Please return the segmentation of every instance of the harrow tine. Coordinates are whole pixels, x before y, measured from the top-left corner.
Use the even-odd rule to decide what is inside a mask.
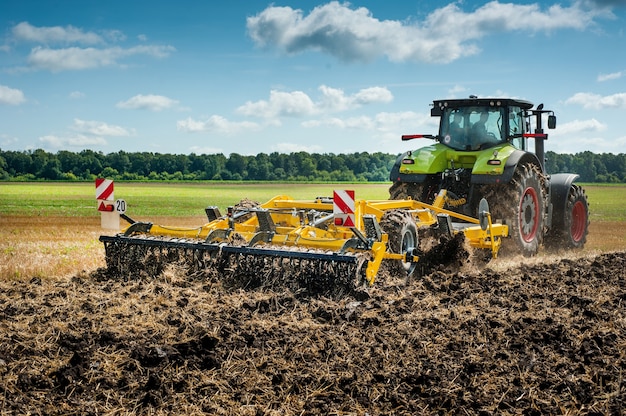
[[[147,276],[156,277],[164,271],[164,265],[179,262],[184,263],[189,269],[189,273],[199,271],[204,275],[213,276],[217,273],[225,286],[246,289],[263,288],[276,289],[287,288],[296,292],[305,291],[312,294],[329,294],[350,292],[354,290],[360,271],[359,259],[356,255],[279,249],[265,246],[259,248],[255,247],[208,244],[181,240],[172,240],[123,236],[108,237],[102,236],[106,254],[107,266],[110,273],[125,279]]]

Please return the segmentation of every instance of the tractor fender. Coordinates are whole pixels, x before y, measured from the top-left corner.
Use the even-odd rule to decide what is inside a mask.
[[[391,169],[390,174],[390,181],[394,182],[417,183],[422,183],[425,181],[427,174],[400,174],[399,170],[402,163],[402,160],[412,155],[412,151],[408,151],[399,155]]]
[[[491,175],[479,174],[472,175],[471,182],[477,184],[486,184],[509,183],[512,179],[518,165],[522,163],[531,163],[536,165],[543,171],[541,163],[535,154],[520,150],[515,150],[507,159],[505,163],[504,171],[502,175]]]
[[[571,186],[575,180],[579,178],[579,174],[567,173],[550,174],[549,185],[549,205],[548,228],[562,228],[564,225],[565,212],[567,200]]]
[[[408,151],[401,154],[397,157],[395,162],[391,169],[390,174],[390,180],[393,182],[399,181],[399,169],[403,159],[410,154],[409,153]]]

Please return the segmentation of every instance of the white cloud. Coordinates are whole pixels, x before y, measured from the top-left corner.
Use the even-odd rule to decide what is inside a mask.
[[[388,103],[393,100],[393,96],[387,88],[379,87],[372,87],[363,89],[352,95],[346,96],[343,90],[337,89],[323,85],[318,88],[322,93],[323,97],[318,105],[320,112],[329,112],[350,110],[361,106],[376,103]]]
[[[315,105],[308,95],[301,91],[287,92],[272,90],[268,101],[262,100],[255,102],[248,101],[237,109],[238,113],[248,116],[254,116],[266,118],[271,118],[281,116],[299,116],[315,114],[317,111]]]
[[[70,127],[71,130],[86,134],[98,136],[123,137],[134,135],[134,130],[129,130],[121,126],[111,125],[104,122],[96,121],[89,121],[78,119],[74,119],[73,123]]]
[[[559,124],[555,130],[549,132],[550,138],[547,143],[547,148],[558,153],[569,153],[573,154],[582,151],[590,149],[597,153],[602,152],[611,152],[618,153],[621,146],[620,141],[610,140],[605,137],[608,130],[608,126],[593,118],[592,119],[582,120],[577,119],[566,123]],[[567,140],[560,140],[564,138]]]
[[[215,132],[225,134],[234,134],[247,131],[255,131],[260,129],[260,125],[256,123],[244,121],[242,122],[232,122],[221,116],[213,115],[205,120],[196,120],[189,117],[187,119],[178,121],[177,126],[177,130],[191,133],[196,132]]]
[[[323,126],[342,129],[367,130],[371,130],[377,128],[375,121],[371,117],[365,116],[361,116],[357,117],[352,117],[344,118],[332,117],[319,120],[309,120],[301,123],[302,127],[311,128]]]
[[[556,129],[549,134],[556,136],[566,136],[575,135],[583,133],[596,132],[601,132],[606,130],[607,126],[594,118],[586,120],[576,120],[558,125]]]
[[[43,69],[55,72],[67,70],[82,70],[108,66],[117,65],[119,60],[126,57],[141,55],[145,55],[160,58],[166,57],[172,52],[176,50],[170,46],[138,46],[130,48],[113,47],[100,49],[91,47],[86,48],[74,47],[59,49],[53,49],[37,46],[31,50],[27,60],[31,67],[35,69]]]
[[[432,134],[437,132],[439,119],[431,117],[429,113],[421,113],[410,111],[403,112],[381,112],[371,117],[365,116],[341,118],[337,117],[332,117],[306,121],[300,124],[304,128],[310,129],[323,128],[329,128],[333,130],[346,130],[345,137],[359,137],[359,142],[362,150],[366,148],[370,151],[379,151],[391,153],[399,153],[409,149],[413,149],[432,144],[432,140],[417,140],[408,144],[401,141],[401,135],[406,134]],[[351,151],[358,151],[357,148]]]
[[[610,12],[602,9],[584,9],[579,1],[568,7],[554,5],[543,11],[538,4],[522,5],[492,1],[469,13],[462,10],[456,2],[434,11],[421,22],[413,22],[376,19],[365,7],[351,8],[349,4],[334,1],[314,8],[307,16],[302,10],[285,7],[270,6],[255,16],[247,17],[247,27],[249,35],[258,46],[265,47],[275,47],[287,53],[296,53],[308,50],[321,51],[334,56],[343,61],[371,61],[385,55],[390,61],[405,61],[447,63],[479,52],[479,48],[471,42],[495,33],[521,31],[533,33],[565,29],[585,29],[599,16],[609,16]]]
[[[44,144],[47,148],[58,149],[66,149],[70,148],[81,149],[107,145],[108,143],[105,137],[126,137],[135,135],[135,130],[109,124],[101,121],[85,120],[75,118],[69,128],[70,132],[64,133],[59,135],[55,134],[46,135],[39,138],[39,141]]]
[[[467,90],[468,89],[458,84],[448,90],[448,93],[451,98],[453,98],[457,97],[457,95],[462,93],[466,93]]]
[[[136,133],[134,129],[129,129],[99,121],[85,120],[75,118],[69,128],[70,131],[62,134],[50,134],[39,137],[39,141],[47,148],[59,150],[72,148],[75,149],[82,149],[102,146],[106,146],[108,143],[105,137],[123,137],[134,136]]]
[[[13,105],[19,105],[25,102],[26,100],[22,91],[18,89],[14,89],[0,84],[0,104]]]
[[[366,105],[372,103],[387,103],[393,101],[393,96],[390,91],[386,88],[382,87],[369,87],[361,90],[354,95],[354,103],[360,105]]]
[[[153,94],[146,95],[138,94],[125,101],[117,102],[116,107],[123,109],[144,109],[154,111],[160,111],[171,108],[177,105],[179,102],[164,96],[158,95],[151,95]]]
[[[432,118],[424,114],[411,111],[403,112],[383,112],[376,114],[373,118],[365,116],[355,117],[350,117],[345,119],[331,118],[321,121],[319,120],[315,122],[311,121],[305,122],[308,126],[329,125],[340,127],[350,127],[348,128],[359,127],[365,129],[375,128],[378,129],[386,129],[392,126],[397,126],[403,124],[423,125]]]
[[[620,78],[624,75],[624,71],[618,71],[620,72],[616,72],[607,74],[602,74],[598,75],[597,80],[599,82],[603,82],[611,80],[619,79]]]
[[[12,42],[27,42],[36,44],[26,58],[29,67],[20,69],[48,70],[54,72],[69,70],[83,70],[115,65],[123,65],[119,62],[125,58],[136,56],[146,56],[158,58],[168,57],[176,49],[171,46],[161,45],[141,45],[129,47],[110,46],[106,43],[124,41],[127,37],[118,30],[104,30],[99,33],[92,32],[69,26],[36,27],[27,22],[21,22],[12,28]],[[50,45],[57,45],[68,46],[57,48]]]
[[[102,37],[96,33],[83,31],[70,25],[65,27],[58,26],[48,27],[37,27],[33,26],[27,22],[22,22],[13,27],[12,32],[16,40],[47,44],[52,43],[70,43],[93,44],[98,44],[103,42]]]
[[[598,94],[588,93],[576,93],[565,101],[566,104],[574,104],[579,105],[586,109],[594,109],[619,108],[626,108],[626,93],[618,93],[606,96],[602,96]]]
[[[364,116],[343,118],[333,117],[321,119],[304,121],[301,125],[306,128],[329,127],[336,129],[343,129],[369,131],[373,132],[379,136],[392,140],[399,140],[402,134],[421,133],[433,133],[438,127],[437,122],[430,115],[408,111],[403,112],[382,112],[377,114],[373,117]]]
[[[185,120],[179,120],[177,123],[177,129],[182,131],[189,132],[200,132],[208,130],[205,126],[208,122],[204,121],[195,120],[189,117]],[[216,117],[218,116],[213,116]]]
[[[573,2],[572,7],[563,7],[558,4],[553,5],[542,11],[538,3],[526,4],[501,3],[497,1],[491,1],[478,8],[474,12],[468,13],[463,11],[454,3],[436,10],[425,19],[426,26],[441,32],[454,32],[463,27],[461,39],[476,39],[491,34],[516,31],[543,32],[548,32],[560,29],[573,29],[582,30],[593,24],[593,19],[600,16],[610,17],[610,13],[603,11],[583,8],[579,2]]]
[[[70,25],[64,27],[60,26],[39,27],[34,26],[27,22],[22,22],[12,27],[13,40],[17,42],[25,42],[45,44],[71,44],[94,45],[106,43],[107,40],[115,42],[125,40],[126,36],[120,30],[104,30],[99,34],[89,31],[85,31]]]
[[[108,144],[105,139],[100,137],[95,137],[84,135],[80,135],[63,137],[52,135],[47,135],[39,138],[39,142],[46,144],[48,148],[63,149],[71,147],[74,148],[87,148],[93,146],[100,146]]]
[[[302,91],[283,92],[272,90],[269,99],[246,103],[238,108],[237,113],[247,116],[260,117],[265,119],[263,126],[274,125],[281,125],[280,117],[308,117],[350,110],[366,105],[376,103],[387,103],[393,100],[393,96],[387,88],[379,87],[373,87],[362,89],[348,96],[343,90],[322,85],[318,89],[322,95],[317,102]],[[178,129],[189,131],[218,131],[226,133],[231,133],[243,130],[259,130],[262,126],[255,123],[232,123],[222,117],[214,115],[208,121],[200,121],[189,118],[178,123]],[[344,118],[326,118],[319,120],[305,120],[301,125],[306,128],[325,126],[348,129],[362,129],[375,128],[375,124],[368,116]],[[296,145],[289,143],[283,143],[275,147],[275,151],[312,151],[318,147]]]
[[[256,102],[248,102],[238,108],[237,113],[245,115],[266,118],[272,118],[284,116],[311,116],[319,114],[350,110],[365,105],[376,103],[387,103],[393,100],[393,96],[387,88],[381,87],[372,87],[363,89],[352,95],[346,95],[343,90],[321,85],[319,89],[322,95],[319,101],[315,102],[305,93],[301,91],[285,92],[271,90],[269,100],[260,100]]]

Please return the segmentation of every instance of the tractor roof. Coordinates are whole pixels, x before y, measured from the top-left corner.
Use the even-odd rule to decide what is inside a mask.
[[[516,106],[526,110],[528,110],[532,108],[534,104],[525,100],[506,98],[485,98],[469,97],[471,98],[457,99],[452,99],[436,100],[433,102],[434,108],[443,110],[446,107],[459,108],[457,107],[480,106],[491,106],[495,107],[508,106]]]

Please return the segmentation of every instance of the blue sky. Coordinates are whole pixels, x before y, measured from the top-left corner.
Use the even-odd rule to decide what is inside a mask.
[[[121,150],[184,154],[235,153],[246,154],[302,151],[323,153],[374,152],[399,153],[431,142],[400,142],[401,134],[436,133],[436,120],[429,115],[432,99],[465,97],[469,95],[519,97],[556,111],[558,128],[551,132],[545,148],[559,153],[594,152],[626,153],[626,0],[590,0],[555,2],[408,1],[404,0],[338,2],[231,0],[227,2],[83,0],[45,1],[5,0],[0,3],[0,150],[94,150],[109,153]]]

